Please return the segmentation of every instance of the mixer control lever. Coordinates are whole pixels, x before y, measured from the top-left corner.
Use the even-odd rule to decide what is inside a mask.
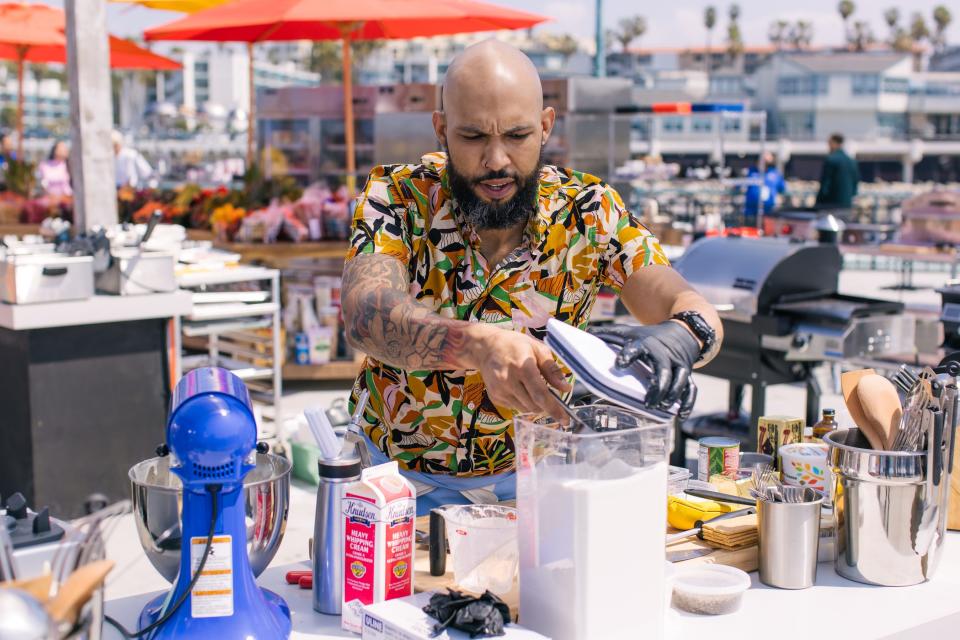
[[[166,457],[170,451],[168,445],[164,443],[157,446],[155,452],[158,457]]]
[[[261,441],[257,443],[256,448],[257,453],[262,454],[267,454],[270,450],[270,445],[266,442]]]

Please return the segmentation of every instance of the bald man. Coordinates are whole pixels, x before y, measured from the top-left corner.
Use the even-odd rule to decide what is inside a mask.
[[[373,170],[358,201],[342,286],[342,306],[348,342],[368,355],[352,392],[352,406],[364,389],[371,393],[363,425],[372,462],[397,461],[405,474],[417,483],[420,514],[434,505],[513,498],[515,453],[512,420],[516,412],[546,413],[564,422],[564,410],[554,393],[570,392],[570,381],[542,341],[550,317],[585,328],[600,285],[614,289],[643,326],[615,327],[599,334],[620,349],[618,364],[625,367],[640,359],[655,369],[657,382],[645,401],[662,409],[679,402],[687,413],[696,395],[689,374],[695,363],[704,364],[719,350],[721,326],[714,309],[671,268],[657,240],[625,208],[618,194],[594,175],[543,164],[541,152],[556,122],[553,108],[545,108],[537,69],[521,51],[492,39],[464,50],[449,67],[442,91],[441,110],[432,114],[435,132],[444,152],[425,155],[419,164],[381,166]]]

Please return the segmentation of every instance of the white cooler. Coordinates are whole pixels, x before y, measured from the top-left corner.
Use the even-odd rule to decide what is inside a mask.
[[[13,304],[25,304],[85,299],[94,296],[93,258],[89,256],[74,257],[52,253],[27,255],[9,255],[0,262],[0,300]]]

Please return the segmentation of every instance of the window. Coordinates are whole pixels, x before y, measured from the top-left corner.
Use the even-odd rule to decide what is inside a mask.
[[[742,123],[740,118],[724,118],[724,131],[737,132],[741,130]]]
[[[877,75],[865,74],[856,74],[852,76],[852,91],[853,95],[874,95],[878,93],[879,87],[879,78]]]
[[[909,93],[910,87],[908,78],[884,77],[883,80],[882,89],[883,93],[900,94],[905,94]]]
[[[960,83],[938,82],[931,82],[926,85],[925,90],[926,95],[931,96],[960,96]]]
[[[828,91],[828,86],[829,78],[824,75],[809,75],[807,76],[786,76],[778,79],[777,88],[778,94],[783,95],[825,95]]]
[[[711,132],[713,129],[713,119],[710,117],[705,117],[701,116],[692,118],[692,128],[694,132]]]
[[[903,136],[906,130],[907,118],[906,113],[892,113],[878,112],[876,116],[878,134],[888,136]]]
[[[683,129],[684,118],[672,116],[662,118],[662,130],[665,132],[681,132]]]
[[[739,95],[742,93],[742,80],[738,77],[714,77],[710,79],[710,90],[711,94],[728,96]]]
[[[815,127],[815,116],[813,112],[780,113],[778,120],[778,125],[779,133],[786,136],[791,136],[803,139],[809,139],[813,134]]]

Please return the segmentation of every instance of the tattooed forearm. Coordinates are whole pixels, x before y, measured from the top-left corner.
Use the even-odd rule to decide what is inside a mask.
[[[414,300],[408,293],[408,281],[405,266],[394,257],[381,255],[359,255],[350,260],[344,268],[341,295],[347,340],[354,347],[388,364],[406,369],[443,369],[468,368],[466,348],[470,323],[443,318]]]

